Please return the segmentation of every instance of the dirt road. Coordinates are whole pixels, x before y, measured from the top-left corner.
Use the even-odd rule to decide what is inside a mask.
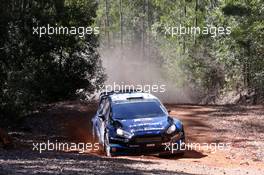
[[[184,122],[187,139],[187,143],[200,143],[201,147],[187,151],[183,157],[173,157],[161,158],[157,156],[122,156],[111,158],[104,157],[101,152],[95,151],[82,153],[61,151],[45,151],[41,153],[33,149],[32,143],[49,141],[80,142],[91,142],[91,130],[90,120],[94,113],[96,108],[96,104],[88,104],[74,101],[54,104],[49,106],[40,114],[27,118],[19,132],[10,132],[16,144],[14,149],[8,150],[0,149],[0,174],[107,174],[121,174],[125,173],[132,174],[264,174],[264,106],[206,106],[184,105],[166,105],[167,108],[171,109],[171,115],[176,116]],[[224,150],[214,149],[206,147],[204,143],[210,144],[229,143]]]

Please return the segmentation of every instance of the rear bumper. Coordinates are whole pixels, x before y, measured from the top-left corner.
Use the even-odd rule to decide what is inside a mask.
[[[136,155],[141,154],[139,155],[156,154],[176,154],[183,153],[184,151],[185,144],[184,143],[184,139],[180,139],[175,142],[157,143],[149,143],[137,145],[133,144],[133,145],[126,144],[128,145],[114,143],[110,144],[111,150],[111,154],[114,155]]]

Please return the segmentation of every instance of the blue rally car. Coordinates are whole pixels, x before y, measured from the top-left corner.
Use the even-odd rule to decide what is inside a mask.
[[[180,148],[185,139],[184,131],[182,123],[178,119],[170,117],[169,114],[158,98],[148,93],[132,91],[106,92],[100,94],[100,103],[96,115],[92,118],[93,130],[93,137],[99,141],[100,145],[102,145],[107,156],[131,154],[157,154],[161,155],[176,154],[181,154],[185,153]]]

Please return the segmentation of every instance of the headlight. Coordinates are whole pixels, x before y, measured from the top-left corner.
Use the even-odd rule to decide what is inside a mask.
[[[166,134],[171,134],[176,131],[176,126],[174,124],[172,125],[168,128],[166,132],[168,133]]]
[[[134,135],[130,133],[119,128],[116,130],[116,134],[123,137],[127,138],[131,139],[130,138]]]
[[[118,128],[116,131],[117,135],[123,136],[124,132],[122,129]]]

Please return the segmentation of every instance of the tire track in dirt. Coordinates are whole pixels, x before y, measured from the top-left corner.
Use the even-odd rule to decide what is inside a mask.
[[[58,168],[64,174],[108,173],[118,172],[122,174],[128,172],[139,174],[151,174],[155,173],[170,174],[264,174],[264,166],[263,161],[249,161],[240,157],[233,158],[230,152],[223,152],[221,151],[213,152],[209,150],[195,150],[187,151],[183,157],[169,157],[163,158],[156,156],[147,155],[143,156],[122,156],[111,158],[104,157],[101,151],[97,151],[87,152],[83,154],[76,152],[46,152],[40,155],[36,152],[32,152],[31,148],[26,148],[20,151],[14,150],[10,152],[1,152],[0,159],[1,164],[0,171],[9,174],[20,171],[26,174],[34,174],[37,168],[28,168],[31,166],[36,167],[44,172],[48,171],[53,173],[57,172],[57,169],[50,169],[44,164],[51,165]],[[74,142],[92,142],[91,133],[91,119],[94,115],[97,108],[97,103],[84,103],[75,101],[65,102],[52,105],[40,115],[29,119],[33,137],[23,138],[25,140],[33,140],[41,137],[43,141],[54,137],[59,141]],[[175,105],[167,103],[166,107],[170,109],[172,116],[176,116],[184,122],[188,142],[195,142],[199,143],[204,142],[225,141],[236,141],[235,135],[232,135],[234,128],[223,128],[219,129],[220,125],[219,117],[228,115],[231,117],[235,115],[252,118],[252,111],[257,114],[263,116],[262,108],[256,107],[253,109],[232,109],[228,107],[220,106]],[[229,118],[224,126],[230,127],[230,125],[234,125]],[[227,129],[224,133],[231,133],[223,138],[221,132],[223,129]],[[3,167],[3,166],[11,168],[7,172]],[[42,164],[32,160],[33,158],[42,162]],[[243,151],[242,147],[235,151]],[[243,111],[243,113],[234,113],[239,111]],[[32,163],[23,163],[28,161]],[[61,157],[59,161],[57,157]],[[88,170],[88,166],[92,171]]]

